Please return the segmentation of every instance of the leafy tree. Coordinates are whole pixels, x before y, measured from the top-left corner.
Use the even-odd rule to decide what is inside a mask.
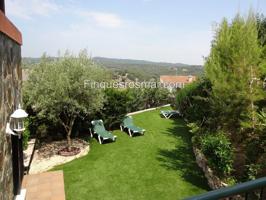
[[[258,35],[259,42],[262,46],[266,46],[266,18],[263,14],[259,15],[259,13],[256,18],[257,19],[257,23]]]
[[[165,88],[155,87],[157,88],[145,88],[144,91],[145,107],[148,108],[155,107],[169,103],[169,95],[170,95],[169,91]]]
[[[242,122],[246,123],[251,121],[251,125],[254,129],[256,107],[255,102],[263,98],[262,88],[258,81],[259,75],[259,65],[261,53],[261,49],[258,43],[258,33],[256,23],[256,18],[251,12],[247,19],[237,15],[230,25],[225,18],[216,32],[215,38],[213,41],[210,55],[207,59],[205,66],[207,78],[211,81],[212,87],[212,106],[214,113],[216,113],[220,123],[221,128],[229,132],[236,132],[240,129]]]
[[[169,92],[167,89],[157,88],[138,88],[116,89],[112,88],[110,89],[106,89],[104,93],[105,95],[105,101],[103,107],[97,115],[98,118],[102,118],[107,126],[111,128],[117,127],[120,123],[125,115],[130,112],[141,110],[147,108],[159,106],[168,103],[169,99]]]
[[[130,88],[129,87],[128,92],[130,96],[130,111],[128,112],[132,112],[145,109],[146,108],[146,104],[147,98],[146,98],[144,89],[138,88]]]
[[[47,61],[44,56],[39,66],[34,68],[28,80],[25,85],[24,90],[25,99],[27,99],[27,104],[31,106],[37,113],[40,118],[47,118],[55,123],[59,123],[63,126],[67,136],[67,143],[69,148],[71,145],[71,134],[73,126],[77,117],[80,117],[92,114],[102,107],[104,99],[104,95],[102,90],[91,88],[93,87],[85,87],[84,81],[88,80],[95,81],[99,81],[104,78],[108,78],[108,75],[105,70],[94,65],[92,61],[89,58],[86,51],[84,50],[76,57],[67,53],[62,57],[52,62]]]
[[[265,15],[259,15],[258,13],[257,18],[257,23],[258,35],[259,43],[262,47],[262,51],[261,62],[260,67],[262,76],[261,77],[264,82],[264,88],[266,88],[266,17],[263,16]],[[266,104],[266,103],[264,104],[265,106]]]
[[[260,16],[256,18],[251,12],[248,17],[244,18],[238,15],[229,23],[225,18],[217,29],[212,43],[211,52],[205,63],[205,78],[186,87],[178,93],[176,101],[177,107],[190,123],[189,126],[193,135],[193,144],[200,148],[207,157],[210,164],[213,167],[223,176],[227,176],[232,170],[232,154],[241,155],[246,159],[241,160],[240,167],[234,174],[238,180],[244,180],[256,177],[260,175],[266,175],[264,170],[266,158],[265,131],[265,91],[263,91],[263,81],[266,77],[265,30],[265,18]]]
[[[108,128],[112,128],[118,125],[119,125],[123,118],[130,110],[130,103],[131,97],[127,90],[121,90],[112,88],[110,89],[106,89],[104,93],[105,100],[103,106],[98,115],[99,117],[103,119]]]
[[[207,122],[208,117],[210,117],[211,110],[210,106],[210,102],[211,86],[210,81],[206,79],[199,79],[197,81],[187,85],[177,93],[175,106],[176,106],[183,116],[185,118],[190,121],[194,122],[202,126]]]

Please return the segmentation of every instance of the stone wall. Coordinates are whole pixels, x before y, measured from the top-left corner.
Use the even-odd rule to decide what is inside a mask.
[[[209,187],[214,190],[217,189],[228,186],[227,184],[223,182],[216,176],[212,170],[208,165],[207,160],[203,153],[198,149],[194,147],[193,146],[193,150],[196,158],[196,161],[198,165],[203,171],[206,178],[208,182]]]
[[[9,200],[13,199],[13,179],[12,168],[11,145],[11,137],[6,135],[5,130],[6,123],[8,122],[9,118],[13,111],[17,108],[20,101],[20,91],[22,82],[21,59],[21,48],[19,44],[15,42],[5,35],[0,32],[0,77],[1,75],[0,84],[0,94],[1,92],[0,101],[0,200]]]

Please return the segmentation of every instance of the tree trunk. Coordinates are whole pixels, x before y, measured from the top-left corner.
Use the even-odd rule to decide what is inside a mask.
[[[70,121],[69,128],[67,134],[67,143],[69,151],[72,144],[71,139],[71,135],[73,127],[76,117],[75,115]]]
[[[68,132],[67,133],[67,145],[69,152],[71,149],[71,144],[72,146],[71,141],[71,136],[72,128],[69,128]]]

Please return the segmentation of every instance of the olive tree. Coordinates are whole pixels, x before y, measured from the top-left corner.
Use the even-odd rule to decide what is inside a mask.
[[[84,117],[97,111],[102,107],[104,99],[103,91],[99,89],[90,87],[85,87],[84,82],[89,81],[100,81],[109,77],[107,72],[102,68],[95,65],[87,55],[86,51],[81,51],[78,56],[74,56],[67,53],[62,57],[53,60],[43,57],[41,62],[38,66],[34,68],[24,86],[24,94],[27,100],[27,104],[33,108],[41,118],[46,118],[56,123],[60,123],[66,132],[68,148],[71,146],[71,134],[73,126],[77,117]]]

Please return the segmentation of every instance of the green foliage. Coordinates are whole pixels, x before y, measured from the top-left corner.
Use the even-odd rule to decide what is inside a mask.
[[[88,80],[93,81],[99,81],[103,79],[108,80],[108,74],[105,70],[94,65],[92,61],[89,58],[86,51],[82,51],[78,57],[73,56],[66,53],[64,57],[58,59],[52,62],[48,60],[44,57],[38,67],[35,67],[30,75],[29,80],[25,83],[25,87],[23,88],[26,102],[27,105],[33,108],[39,118],[46,118],[55,124],[59,123],[63,126],[68,138],[68,145],[70,145],[70,137],[73,126],[77,117],[86,116],[94,113],[100,109],[103,105],[104,95],[103,91],[89,87],[84,87],[84,81]]]
[[[205,123],[206,117],[210,115],[210,107],[209,98],[211,91],[211,86],[210,82],[206,79],[201,79],[197,81],[185,86],[185,88],[181,90],[177,93],[176,100],[176,108],[180,111],[183,116],[183,117],[192,122],[196,122],[199,124]]]
[[[104,121],[105,125],[109,128],[119,125],[125,115],[129,112],[131,96],[129,94],[127,90],[110,89],[106,89],[104,95],[105,93],[105,101],[103,105],[103,107],[100,112],[100,116]]]
[[[237,184],[237,180],[233,177],[227,177],[223,179],[225,180],[223,181],[227,184],[229,185],[227,186],[233,186]]]
[[[207,78],[211,81],[212,87],[212,93],[211,97],[212,108],[215,113],[218,113],[217,118],[222,128],[230,132],[234,132],[241,128],[241,123],[244,121],[253,121],[252,114],[256,109],[255,102],[263,98],[262,87],[255,81],[260,77],[259,72],[259,65],[261,50],[257,40],[258,34],[256,23],[256,19],[252,13],[251,13],[247,19],[237,15],[230,25],[225,19],[217,29],[215,38],[212,43],[212,47],[210,55],[207,60],[205,66]]]
[[[257,23],[258,35],[259,43],[262,47],[262,51],[260,67],[261,73],[261,79],[264,80],[264,89],[266,85],[266,17],[263,15],[257,15]],[[266,103],[264,103],[265,108],[266,107]]]
[[[190,132],[194,135],[198,134],[200,130],[200,127],[196,124],[198,123],[189,123],[186,125],[190,128]]]
[[[30,131],[29,126],[30,121],[28,118],[24,120],[24,125],[25,129],[23,133],[22,142],[23,150],[27,149],[28,145],[28,143],[30,135]]]
[[[45,138],[46,137],[48,132],[48,128],[46,124],[44,123],[42,124],[41,124],[37,127],[36,134],[38,138]]]
[[[167,89],[157,88],[138,89],[132,88],[131,88],[121,90],[117,89],[106,89],[104,95],[105,99],[103,107],[97,115],[97,117],[103,119],[107,127],[111,128],[118,127],[118,126],[123,118],[127,113],[136,111],[148,108],[155,107],[167,104],[169,101],[169,92]]]
[[[266,22],[264,16],[254,16],[251,12],[248,17],[244,18],[238,15],[230,23],[225,19],[217,28],[209,57],[206,59],[205,68],[205,78],[187,86],[178,93],[176,99],[176,107],[189,122],[188,126],[193,134],[193,144],[201,148],[213,168],[222,176],[228,176],[232,170],[233,154],[233,147],[237,148],[237,152],[245,158],[242,168],[246,168],[246,171],[232,179],[242,180],[253,179],[259,175],[265,175],[261,167],[266,160],[266,134],[265,123],[266,115],[264,110],[266,106],[265,96],[266,60],[265,38]],[[229,180],[232,177],[225,177]]]
[[[134,81],[137,79],[141,81],[148,81],[152,79],[159,79],[160,74],[161,75],[194,75],[198,76],[202,75],[203,71],[203,67],[199,65],[190,65],[179,63],[170,63],[154,62],[138,60],[120,59],[106,58],[100,57],[96,57],[92,59],[96,63],[101,66],[103,66],[112,71],[114,77],[123,76],[126,74],[128,74],[127,78]],[[28,57],[22,59],[22,65],[23,69],[34,69],[40,62],[40,58],[26,58]],[[48,57],[49,61],[54,61],[58,59],[57,57]]]
[[[117,59],[98,57],[93,58],[93,60],[98,63],[104,66],[114,72],[115,74],[122,75],[128,74],[128,78],[131,80],[139,79],[140,81],[144,81],[144,80],[148,81],[152,79],[159,79],[160,75],[194,75],[198,76],[202,75],[203,70],[202,66],[196,65],[198,66],[193,66],[180,63],[176,63],[174,64],[172,63],[154,62],[138,60],[121,59]]]
[[[130,107],[129,112],[132,112],[145,109],[146,107],[146,99],[145,94],[146,94],[144,89],[130,88],[129,90],[128,88],[128,93],[130,97],[130,101],[129,105]]]
[[[263,46],[265,46],[266,44],[266,18],[263,14],[259,15],[259,14],[256,16],[257,22],[258,35],[259,43]]]
[[[252,180],[256,179],[256,178],[258,174],[259,169],[260,171],[261,166],[257,164],[251,164],[246,166],[247,168],[247,172],[248,180]]]
[[[266,114],[263,110],[262,112],[256,114],[256,119],[255,128],[252,134],[248,135],[248,136],[245,141],[246,149],[246,155],[248,159],[247,158],[246,165],[246,172],[245,177],[248,179],[256,177],[259,173],[263,173],[263,177],[265,175],[263,172],[263,168],[265,168],[266,154]]]
[[[258,173],[259,168],[253,166],[259,166],[264,159],[265,153],[265,130],[262,126],[260,118],[258,114],[262,108],[265,101],[265,91],[263,91],[263,80],[265,77],[265,54],[264,50],[265,40],[265,23],[263,18],[256,18],[251,12],[246,19],[238,15],[230,24],[225,19],[217,30],[215,39],[213,41],[210,55],[207,60],[205,66],[207,78],[211,81],[212,86],[211,101],[210,101],[213,114],[211,116],[217,123],[217,129],[222,130],[230,135],[232,144],[241,149],[246,156],[245,164],[248,166],[245,174],[241,175],[249,179],[254,178]]]
[[[145,108],[150,108],[155,107],[169,103],[169,91],[167,89],[163,88],[147,88],[145,89],[144,90],[144,96],[145,104]]]
[[[212,167],[220,174],[218,175],[226,176],[230,174],[233,168],[232,165],[233,161],[232,146],[230,140],[222,133],[219,133],[215,134],[206,134],[208,135],[202,137],[201,140],[201,148],[204,154],[207,158],[210,165]]]
[[[261,112],[257,114],[258,120],[258,124],[257,122],[258,129],[262,132],[266,132],[266,111],[261,111]]]

